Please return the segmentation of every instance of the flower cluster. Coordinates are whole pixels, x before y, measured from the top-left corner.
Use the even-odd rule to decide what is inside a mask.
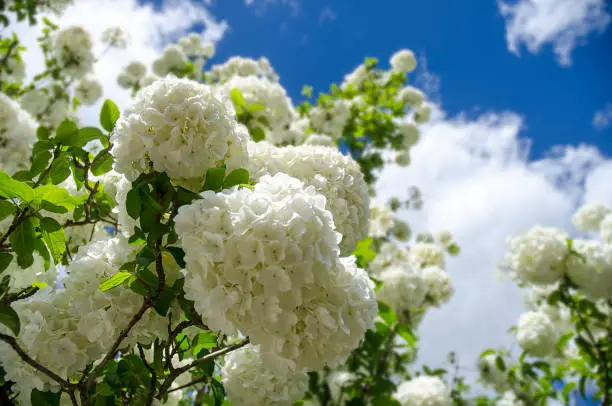
[[[34,142],[36,142],[36,134],[37,124],[31,116],[19,106],[20,105],[11,99],[4,93],[0,93],[0,170],[11,174],[21,170],[27,169],[29,165],[29,159]]]
[[[210,86],[199,84],[193,81],[168,76],[143,89],[138,94],[133,104],[121,117],[117,123],[111,138],[113,145],[112,153],[115,158],[115,169],[133,182],[140,173],[152,171],[166,172],[174,181],[190,189],[199,190],[204,183],[206,170],[224,163],[229,170],[246,166],[247,156],[246,143],[247,139],[245,133],[239,132],[233,108],[226,98]]]
[[[100,83],[95,79],[90,77],[85,77],[80,80],[77,84],[75,91],[75,95],[79,101],[83,104],[88,105],[93,105],[102,95],[102,87]]]
[[[312,187],[304,187],[303,183],[282,173],[271,176],[262,176],[253,190],[235,188],[218,193],[204,192],[201,199],[181,208],[176,218],[176,229],[186,254],[185,292],[210,327],[231,334],[237,330],[250,337],[252,343],[260,345],[262,353],[292,361],[300,369],[316,370],[326,365],[334,366],[344,361],[371,324],[377,312],[372,283],[363,270],[356,267],[353,261],[339,258],[338,235],[334,230],[333,218],[325,208],[325,198]]]
[[[182,47],[178,45],[169,45],[164,50],[161,56],[154,61],[152,67],[153,72],[158,76],[163,77],[170,73],[176,74],[184,70],[188,61],[187,57],[183,51]]]
[[[95,59],[92,50],[93,43],[88,32],[81,27],[75,26],[61,30],[55,34],[53,46],[55,54],[58,64],[68,76],[76,78],[81,78],[92,70]]]
[[[202,36],[196,33],[191,33],[179,39],[178,44],[182,47],[183,51],[186,55],[208,58],[209,59],[213,57],[215,52],[215,46],[211,43],[206,43],[202,42]]]
[[[306,145],[298,146],[276,147],[264,142],[254,143],[250,142],[248,147],[250,158],[248,169],[252,176],[257,179],[265,175],[273,175],[277,173],[285,173],[313,187],[326,198],[326,207],[332,214],[336,229],[342,236],[340,247],[342,255],[348,255],[353,252],[358,241],[366,237],[370,216],[368,204],[369,198],[365,181],[357,163],[350,157],[342,155],[338,150],[327,147]]]
[[[210,76],[213,81],[220,83],[224,83],[236,76],[246,77],[247,76],[256,76],[266,78],[273,82],[278,82],[278,76],[271,66],[267,58],[261,58],[257,60],[235,56],[227,60],[224,64],[218,65],[213,65],[210,72]]]
[[[394,397],[402,406],[447,406],[452,404],[450,395],[450,391],[444,382],[440,378],[433,376],[419,376],[407,381],[401,383],[398,387]]]

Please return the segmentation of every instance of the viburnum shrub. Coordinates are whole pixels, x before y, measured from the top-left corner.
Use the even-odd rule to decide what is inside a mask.
[[[414,233],[396,212],[422,207],[419,190],[411,187],[408,200],[375,201],[376,174],[389,162],[408,167],[411,149],[420,139],[419,125],[428,122],[432,110],[423,93],[408,83],[418,61],[409,49],[392,54],[387,70],[371,57],[315,99],[312,87],[303,87],[304,101],[295,107],[268,60],[233,57],[221,65],[205,66],[216,50],[194,32],[167,46],[149,68],[138,60],[127,63],[116,80],[133,98],[122,110],[107,98],[102,104],[97,127],[79,124],[79,106],[96,104],[105,91],[92,73],[97,60],[91,35],[82,27],[59,27],[46,17],[38,43],[45,57],[45,70],[26,80],[22,43],[15,34],[0,39],[0,404],[39,405],[412,405],[416,406],[544,404],[550,398],[568,399],[570,389],[594,381],[608,403],[612,384],[610,304],[612,288],[612,208],[590,204],[576,214],[575,223],[584,232],[599,232],[603,241],[571,239],[562,231],[541,226],[508,241],[510,250],[503,267],[529,291],[528,311],[520,318],[515,334],[524,354],[513,364],[510,352],[487,350],[478,362],[482,382],[492,389],[479,396],[471,395],[455,354],[449,354],[447,368],[414,367],[418,344],[416,330],[428,311],[448,303],[454,291],[446,266],[448,256],[459,254],[459,246],[448,231]],[[0,21],[7,29],[14,20],[35,23],[43,13],[60,13],[70,1],[12,1],[0,3]],[[99,39],[110,49],[130,46],[121,29],[110,26]],[[561,395],[552,390],[554,380],[571,380]]]

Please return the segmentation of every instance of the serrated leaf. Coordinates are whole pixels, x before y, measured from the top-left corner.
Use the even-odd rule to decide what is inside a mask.
[[[11,201],[5,200],[0,200],[0,221],[2,221],[3,220],[9,216],[14,214],[16,210],[16,206]]]
[[[42,231],[43,239],[48,248],[55,263],[60,263],[66,250],[65,232],[61,225],[54,219],[49,217],[45,217],[41,219],[40,226]]]
[[[91,173],[96,176],[99,176],[110,171],[112,168],[113,161],[113,157],[107,152],[100,152],[104,155],[95,161],[91,168]]]
[[[240,90],[236,88],[235,88],[230,91],[230,97],[235,106],[237,110],[241,110],[245,108],[246,106],[246,101],[243,96]]]
[[[6,252],[0,252],[0,273],[4,272],[8,267],[12,261],[14,256],[10,253]]]
[[[29,202],[33,199],[34,195],[34,190],[30,186],[23,182],[14,179],[4,172],[0,171],[0,197],[9,198],[7,199],[16,198],[24,202]]]
[[[223,182],[223,188],[227,189],[237,185],[244,184],[248,184],[250,177],[248,170],[240,168],[241,169],[236,169],[230,172],[225,178]]]
[[[390,326],[394,325],[397,321],[397,316],[393,310],[389,306],[384,303],[379,301],[378,304],[379,313],[378,313],[381,318]]]
[[[266,138],[264,129],[260,127],[255,127],[250,129],[250,134],[253,141],[258,142],[263,140]]]
[[[192,341],[191,346],[192,354],[194,357],[198,357],[198,355],[202,349],[211,349],[217,347],[217,335],[212,332],[203,332],[196,335]]]
[[[50,152],[46,150],[42,150],[37,153],[33,153],[32,162],[31,166],[29,171],[31,176],[35,176],[43,172],[47,167],[52,156]]]
[[[396,331],[399,336],[403,338],[406,342],[408,344],[413,348],[417,346],[417,339],[412,330],[408,325],[402,324],[398,324],[397,328],[396,326]]]
[[[185,254],[184,250],[182,248],[178,247],[173,247],[171,246],[166,248],[167,250],[172,256],[176,262],[181,268],[185,268],[186,264],[184,260]]]
[[[103,104],[100,114],[100,124],[106,131],[110,132],[113,130],[114,126],[120,115],[119,109],[114,102],[107,98]]]
[[[41,126],[40,125],[37,129],[36,134],[38,140],[48,140],[50,135],[50,131],[49,128]]]
[[[169,288],[165,288],[157,300],[154,307],[157,312],[161,315],[165,317],[166,316],[171,305],[175,297],[174,292]]]
[[[37,239],[31,218],[28,218],[21,223],[10,236],[9,238],[13,249],[17,255],[17,262],[20,267],[24,269],[30,267],[33,263],[33,256],[34,246]]]
[[[44,185],[35,189],[34,197],[32,201],[42,204],[45,209],[57,213],[64,213],[75,209],[77,201],[66,189],[55,185]],[[60,207],[65,209],[65,211],[58,211],[54,210],[52,206]],[[45,207],[44,202],[46,202],[52,205]]]
[[[70,163],[68,159],[65,155],[62,155],[54,161],[52,165],[49,173],[51,181],[55,186],[62,182],[69,177],[71,172],[70,169]]]
[[[206,173],[205,183],[203,188],[204,192],[210,190],[215,191],[221,190],[223,186],[223,181],[225,174],[225,168],[209,168]]]
[[[18,314],[10,306],[0,307],[0,323],[7,327],[13,332],[15,336],[19,336],[20,327],[20,323]]]
[[[125,282],[133,276],[130,273],[125,271],[120,271],[115,274],[100,284],[99,287],[100,291],[104,292],[119,286]]]
[[[59,125],[56,130],[56,134],[54,139],[55,143],[59,143],[70,146],[75,141],[78,131],[78,127],[73,121],[69,120],[63,120]]]
[[[108,141],[106,136],[101,130],[96,127],[85,127],[78,130],[77,138],[73,145],[78,147],[82,147],[91,141],[96,140],[100,140],[103,144]]]
[[[138,219],[140,215],[142,208],[142,200],[140,194],[140,188],[132,189],[127,193],[126,204],[126,209],[129,216],[134,219]]]

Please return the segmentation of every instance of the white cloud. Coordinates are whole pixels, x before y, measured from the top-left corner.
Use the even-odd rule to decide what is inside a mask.
[[[456,351],[463,369],[462,373],[472,379],[476,376],[475,364],[479,353],[490,347],[511,346],[514,338],[506,331],[515,324],[523,308],[520,290],[496,271],[496,265],[505,252],[505,237],[526,231],[535,224],[566,227],[570,229],[570,219],[575,207],[585,197],[612,200],[612,193],[601,190],[612,171],[612,163],[603,159],[596,149],[591,147],[557,148],[546,158],[533,162],[528,161],[529,141],[518,137],[525,120],[514,112],[486,113],[473,120],[464,116],[448,117],[437,108],[430,124],[424,128],[422,140],[412,150],[412,164],[407,169],[389,165],[381,174],[378,185],[378,198],[384,201],[393,196],[407,198],[406,189],[412,185],[419,187],[423,195],[424,205],[421,211],[403,212],[400,216],[410,224],[415,232],[450,230],[461,247],[460,256],[449,260],[449,269],[456,291],[450,303],[426,315],[420,330],[420,361],[433,366],[443,365],[448,352]]]
[[[538,53],[544,45],[551,44],[561,65],[571,65],[571,54],[574,48],[590,34],[595,31],[604,32],[611,19],[606,10],[605,0],[520,0],[511,4],[498,0],[499,9],[506,21],[506,37],[509,50],[518,55],[520,46],[523,42],[531,53]]]
[[[612,103],[607,103],[603,108],[595,112],[592,122],[596,129],[601,130],[608,128],[612,123]]]
[[[328,7],[324,7],[319,16],[319,24],[321,24],[327,22],[333,22],[337,19],[337,15],[332,9]]]
[[[440,88],[441,84],[440,77],[432,72],[428,68],[428,58],[424,55],[420,57],[415,77],[415,86],[422,90],[430,101],[437,103],[441,102]]]
[[[149,65],[159,54],[164,45],[189,31],[198,23],[204,26],[203,38],[208,41],[215,42],[221,39],[228,28],[227,21],[218,21],[207,9],[188,0],[176,0],[166,1],[161,9],[154,9],[151,4],[143,5],[136,0],[78,0],[63,13],[61,17],[50,18],[62,27],[77,25],[85,27],[95,41],[94,54],[99,55],[104,51],[105,46],[99,42],[102,31],[110,26],[119,26],[130,36],[130,44],[126,50],[110,49],[95,66],[95,75],[102,84],[104,91],[103,99],[108,98],[113,100],[122,108],[130,101],[129,93],[118,86],[116,80],[118,74],[130,61],[137,60]],[[40,27],[30,27],[25,23],[11,25],[19,36],[23,44],[29,48],[24,57],[29,78],[44,70],[44,62],[42,54],[37,46],[36,37],[40,35]],[[79,109],[79,115],[84,124],[97,124],[101,100],[97,105]]]
[[[299,0],[244,0],[245,4],[249,6],[255,5],[257,12],[257,14],[262,15],[266,10],[268,6],[275,5],[285,6],[289,8],[293,16],[298,16],[300,9],[300,5]]]

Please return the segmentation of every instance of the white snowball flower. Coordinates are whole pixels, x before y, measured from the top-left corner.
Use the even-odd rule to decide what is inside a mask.
[[[255,118],[265,118],[268,122],[270,127],[273,131],[289,125],[297,116],[292,103],[286,93],[286,90],[279,84],[268,79],[255,76],[235,76],[223,85],[223,89],[225,90],[228,97],[233,89],[238,89],[242,94],[246,102],[247,106],[256,104],[262,107],[261,109],[252,113]]]
[[[567,273],[570,279],[585,293],[593,299],[607,299],[612,298],[612,246],[595,240],[579,240],[577,239],[573,241],[573,250],[577,252],[580,256],[572,255],[568,258],[567,265]]]
[[[97,80],[92,77],[91,78],[85,77],[79,81],[75,89],[75,95],[80,102],[86,105],[93,105],[102,95],[102,86]]]
[[[368,72],[366,67],[362,63],[350,73],[345,76],[341,88],[344,89],[348,88],[349,84],[357,88],[360,88],[368,77]]]
[[[334,366],[346,359],[352,349],[356,347],[376,314],[376,303],[371,282],[365,273],[352,262],[338,259],[338,236],[335,232],[331,215],[325,208],[325,198],[312,187],[304,187],[303,183],[284,174],[261,177],[254,190],[233,188],[220,193],[204,192],[202,199],[180,208],[176,220],[176,230],[186,253],[185,296],[195,302],[195,307],[211,328],[231,334],[238,330],[262,347],[262,352],[291,360],[300,368],[318,369],[326,365]]]
[[[496,403],[496,406],[526,406],[524,402],[518,398],[516,394],[512,391],[506,391],[502,396]]]
[[[492,386],[497,393],[501,393],[505,391],[510,387],[505,372],[499,369],[496,362],[497,356],[496,354],[489,354],[479,358],[478,367],[481,379],[483,380],[486,385]]]
[[[425,242],[421,242],[413,245],[410,249],[408,255],[408,261],[415,269],[422,269],[428,267],[434,267],[445,268],[444,252],[439,245]]]
[[[118,27],[110,27],[104,30],[101,37],[102,42],[110,46],[115,47],[121,49],[125,49],[129,42],[129,36],[122,28],[117,26]]]
[[[394,221],[392,212],[389,207],[384,204],[374,201],[370,202],[371,219],[369,225],[369,230],[368,235],[375,237],[385,237],[394,224]]]
[[[572,221],[578,230],[584,232],[594,232],[599,231],[600,225],[603,220],[608,214],[612,213],[612,210],[603,203],[595,202],[593,203],[585,204],[576,212],[572,218]]]
[[[274,82],[278,81],[278,76],[272,68],[268,60],[264,58],[257,60],[235,56],[228,59],[224,64],[211,66],[211,75],[214,80],[223,83],[235,76],[258,76],[266,78]]]
[[[31,149],[36,140],[36,130],[38,125],[30,115],[20,107],[18,103],[11,99],[5,93],[0,93],[0,170],[12,174],[18,171],[27,169],[30,165],[29,160],[31,153]]]
[[[521,347],[532,355],[538,357],[545,357],[551,355],[555,350],[555,346],[559,337],[558,331],[548,315],[542,312],[536,311],[529,311],[521,315],[517,324],[517,341]]]
[[[398,125],[398,129],[399,133],[403,136],[403,144],[404,148],[409,149],[413,146],[419,141],[420,135],[420,131],[418,127],[412,123],[408,122],[403,122]]]
[[[401,89],[398,93],[398,99],[412,107],[417,107],[421,105],[425,97],[423,93],[418,89],[412,86],[408,86]]]
[[[202,56],[206,58],[213,58],[215,51],[215,46],[211,43],[203,43],[201,34],[196,33],[191,33],[179,39],[178,44],[182,47],[184,52],[188,55],[198,56]]]
[[[607,214],[603,219],[600,224],[599,228],[599,232],[601,237],[604,242],[608,244],[612,244],[612,214]]]
[[[376,294],[378,299],[392,308],[399,314],[405,312],[421,307],[425,299],[427,292],[427,287],[421,273],[414,270],[407,264],[398,263],[387,268],[377,277],[383,284]]]
[[[509,248],[509,252],[505,256],[502,266],[508,266],[518,281],[538,284],[549,284],[558,281],[563,277],[565,259],[568,253],[568,249],[566,240],[567,234],[560,229],[536,226],[526,233],[518,236],[508,238],[506,243]]]
[[[445,270],[437,266],[431,266],[423,269],[422,272],[424,282],[427,288],[426,298],[428,303],[436,307],[448,302],[453,294],[454,290],[450,276]]]
[[[317,132],[327,134],[336,139],[340,138],[343,134],[344,129],[352,114],[351,109],[352,104],[351,101],[343,99],[335,99],[328,108],[317,106],[308,112],[312,128]]]
[[[48,105],[49,101],[47,95],[38,89],[33,89],[23,94],[19,100],[21,107],[35,117],[42,113]]]
[[[81,78],[92,70],[95,59],[92,50],[93,44],[89,34],[81,27],[76,26],[63,29],[56,33],[54,39],[54,51],[59,65],[66,75],[76,78]]]
[[[209,86],[185,79],[179,79],[170,76],[155,82],[140,91],[131,107],[122,114],[111,137],[113,145],[112,152],[115,158],[115,170],[123,174],[132,182],[140,173],[154,170],[166,173],[176,182],[190,189],[199,190],[204,183],[206,170],[225,163],[228,171],[246,166],[247,160],[246,137],[237,131],[235,113],[226,99]]]
[[[177,45],[169,45],[164,50],[161,56],[153,62],[152,69],[155,74],[161,77],[163,77],[170,73],[176,74],[182,72],[185,68],[188,60],[181,47]]]
[[[9,286],[10,291],[16,291],[30,287],[36,282],[45,284],[54,287],[57,276],[57,270],[52,260],[48,270],[45,270],[44,259],[37,253],[33,253],[34,262],[28,269],[22,269],[18,264],[16,258],[13,258],[8,267],[2,273],[3,277],[7,274],[10,278],[8,287]]]
[[[397,154],[396,153],[395,161],[398,166],[402,167],[406,167],[410,165],[411,161],[410,154],[408,151],[404,151]]]
[[[226,391],[228,399],[235,405],[254,406],[266,405],[273,406],[290,406],[308,390],[308,375],[303,372],[295,372],[287,362],[278,362],[274,366],[265,363],[257,346],[248,345],[228,354],[225,359],[225,364],[221,369],[222,381]]]
[[[413,120],[418,124],[424,124],[428,122],[430,119],[432,110],[432,106],[427,103],[422,103],[420,106],[416,107],[414,111]]]
[[[400,246],[393,242],[384,242],[381,246],[377,255],[373,261],[369,264],[370,268],[374,275],[379,275],[389,266],[400,263],[404,266],[403,264],[408,262],[409,252],[404,247]]]
[[[390,64],[393,70],[399,72],[410,73],[416,69],[417,63],[414,53],[409,50],[405,49],[397,52],[393,55],[390,60]]]
[[[275,147],[263,142],[255,143],[250,141],[248,148],[250,157],[248,170],[255,180],[267,174],[285,173],[304,182],[307,186],[312,186],[326,198],[326,208],[332,213],[336,230],[342,234],[342,240],[340,245],[341,255],[348,255],[353,252],[358,241],[366,237],[370,215],[369,206],[369,197],[366,184],[358,164],[349,156],[342,155],[337,149],[320,146],[303,145],[299,146]]]
[[[135,79],[138,80],[142,78],[143,78],[146,73],[146,66],[142,63],[138,61],[134,61],[130,63],[125,67],[124,71]]]
[[[452,403],[449,390],[446,385],[439,377],[429,376],[420,376],[412,379],[412,380],[401,383],[398,387],[394,397],[402,406],[450,406]]]

